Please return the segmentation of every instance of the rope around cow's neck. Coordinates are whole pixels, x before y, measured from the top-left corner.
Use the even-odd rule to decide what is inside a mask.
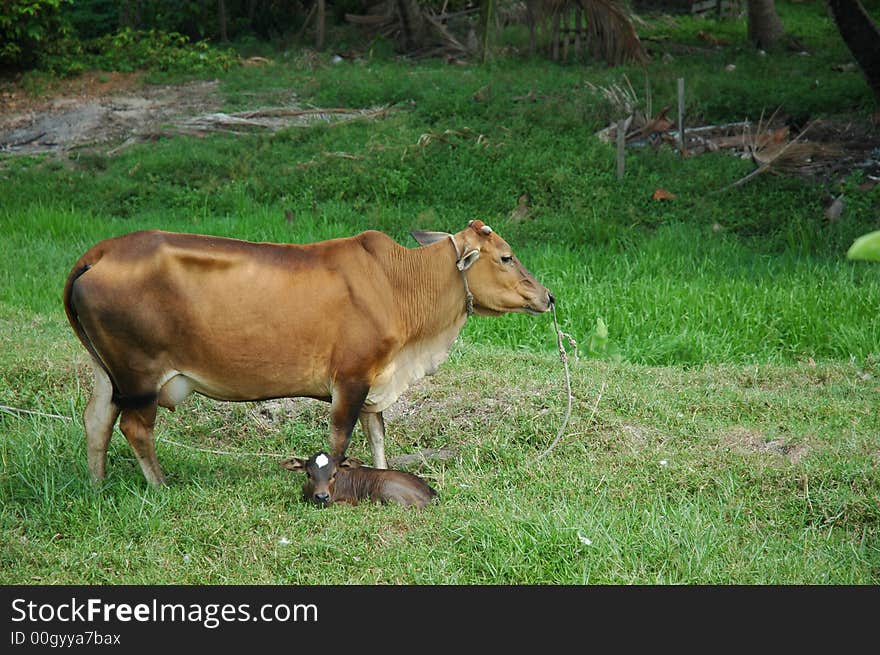
[[[455,250],[456,256],[456,266],[461,274],[465,292],[465,300],[466,316],[469,317],[473,314],[473,297],[470,291],[465,269],[463,267],[463,262],[464,256],[460,250],[452,234],[446,236],[448,236]]]

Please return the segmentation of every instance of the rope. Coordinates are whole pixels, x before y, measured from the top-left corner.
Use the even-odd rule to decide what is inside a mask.
[[[56,414],[47,413],[2,405],[0,405],[0,412],[8,413],[12,415],[25,414],[40,416],[42,417],[58,419],[68,421],[72,420],[70,417]]]
[[[236,452],[204,448],[178,442],[163,436],[161,440],[170,444],[187,449],[200,452],[212,454],[233,456],[250,457],[265,457],[280,458],[285,456],[276,454],[252,452]],[[157,444],[160,442],[160,438],[154,438]]]
[[[470,291],[465,270],[463,267],[463,256],[452,234],[446,236],[448,236],[456,252],[456,266],[461,274],[465,292],[466,308],[466,314],[469,318],[473,313],[473,297]]]
[[[563,422],[558,431],[556,437],[550,445],[537,457],[535,461],[539,461],[552,451],[562,438],[570,420],[572,409],[573,397],[571,387],[571,381],[568,362],[568,355],[565,348],[564,340],[568,341],[574,351],[575,359],[577,359],[577,344],[571,335],[562,331],[559,327],[556,311],[556,304],[551,304],[554,328],[557,336],[557,345],[559,354],[564,368],[567,396],[567,404],[566,413]],[[591,421],[598,407],[599,401],[604,390],[604,384],[595,405],[590,420]]]
[[[204,448],[178,442],[163,436],[162,438],[154,437],[156,445],[161,441],[190,450],[213,454],[235,456],[260,457],[271,457],[280,458],[284,456],[280,455],[264,453],[248,452],[235,452]],[[31,415],[67,421],[72,421],[71,417],[55,414],[13,407],[4,405],[0,405],[0,412],[6,413],[16,416],[23,414]]]

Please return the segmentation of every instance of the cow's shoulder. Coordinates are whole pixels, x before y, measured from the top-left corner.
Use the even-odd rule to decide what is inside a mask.
[[[403,248],[393,239],[385,233],[375,230],[368,230],[354,237],[355,242],[359,244],[362,248],[372,255],[379,258],[389,253]]]

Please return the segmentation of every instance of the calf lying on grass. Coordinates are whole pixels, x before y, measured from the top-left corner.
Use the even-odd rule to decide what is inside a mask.
[[[296,457],[285,460],[279,464],[285,469],[306,473],[307,479],[303,487],[303,498],[320,506],[325,506],[335,502],[346,502],[357,505],[360,500],[368,499],[377,502],[393,502],[406,507],[410,506],[425,507],[438,493],[418,476],[398,470],[380,469],[364,466],[358,459],[346,458],[340,462],[325,453],[320,452],[305,460]]]

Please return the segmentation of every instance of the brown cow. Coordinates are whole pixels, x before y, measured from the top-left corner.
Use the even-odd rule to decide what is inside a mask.
[[[340,462],[321,451],[308,459],[292,458],[279,462],[283,468],[297,472],[305,472],[307,477],[302,489],[304,499],[322,507],[339,501],[356,505],[362,500],[385,503],[392,502],[406,507],[413,506],[424,508],[438,493],[418,476],[403,471],[365,467],[358,459],[346,458]]]
[[[172,409],[194,391],[217,400],[246,401],[301,396],[330,401],[330,454],[342,461],[358,418],[370,442],[374,465],[385,469],[383,412],[415,381],[432,373],[442,363],[470,313],[493,316],[509,312],[541,313],[549,309],[554,297],[518,262],[509,245],[480,220],[454,235],[436,232],[413,232],[422,247],[407,249],[378,231],[305,245],[258,243],[201,235],[143,231],[101,241],[76,261],[63,291],[66,313],[75,332],[92,357],[95,382],[84,416],[89,468],[93,478],[104,479],[108,441],[117,418],[148,482],[163,484],[165,479],[155,454],[153,432],[158,405]]]

